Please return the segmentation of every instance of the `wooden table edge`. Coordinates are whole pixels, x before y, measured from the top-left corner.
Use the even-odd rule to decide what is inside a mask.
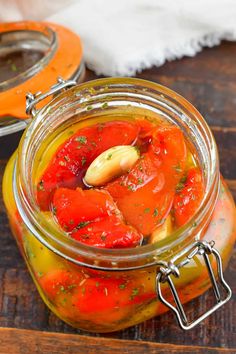
[[[130,353],[140,354],[161,353],[166,353],[170,354],[175,353],[200,353],[204,354],[211,353],[235,353],[235,349],[200,346],[182,345],[177,345],[165,343],[158,343],[143,341],[116,339],[100,337],[95,337],[76,334],[68,334],[52,332],[37,331],[25,329],[18,329],[14,328],[0,327],[0,353],[3,354],[40,353],[51,354],[56,353],[60,354],[65,353],[93,354]]]

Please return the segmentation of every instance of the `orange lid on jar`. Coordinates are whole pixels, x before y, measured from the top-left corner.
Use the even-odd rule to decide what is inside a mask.
[[[84,70],[84,66],[82,58],[82,48],[79,36],[66,28],[56,24],[42,22],[22,21],[24,22],[4,23],[0,24],[0,136],[8,134],[24,128],[26,124],[23,120],[27,119],[27,115],[25,111],[26,103],[25,99],[28,92],[47,91],[56,81],[59,76],[66,80],[71,79],[81,82],[83,78]]]

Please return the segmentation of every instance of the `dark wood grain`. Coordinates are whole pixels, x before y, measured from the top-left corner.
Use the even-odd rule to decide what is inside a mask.
[[[123,340],[111,340],[103,338],[89,338],[86,336],[79,336],[66,334],[41,332],[35,331],[4,328],[0,328],[0,354],[20,354],[24,353],[47,354],[57,354],[61,353],[80,354],[116,354],[120,353],[125,354],[133,353],[140,354],[155,354],[159,353],[178,354],[182,353],[186,354],[190,353],[203,354],[223,353],[228,354],[232,354],[236,352],[232,349],[211,347],[191,346],[182,346],[167,344],[153,343],[141,341]]]
[[[33,329],[39,331],[58,332],[79,334],[79,336],[65,336],[61,334],[35,332],[11,329],[0,330],[0,353],[75,353],[114,353],[118,352],[155,353],[236,353],[236,282],[235,278],[236,262],[236,251],[233,255],[226,273],[226,277],[232,288],[234,294],[231,302],[190,332],[182,332],[178,327],[172,314],[168,313],[131,328],[115,333],[103,335],[89,333],[74,329],[61,321],[46,308],[38,294],[17,248],[10,231],[1,195],[0,197],[0,247],[1,251],[0,262],[0,326],[7,327]],[[142,72],[139,77],[161,83],[175,90],[191,101],[200,111],[210,125],[217,142],[221,164],[221,171],[227,180],[233,194],[236,199],[236,85],[236,44],[224,42],[221,46],[205,50],[193,58],[187,58],[167,64],[160,68],[153,68]],[[21,133],[18,133],[0,140],[0,183],[7,160],[17,146]],[[194,306],[200,311],[212,305],[213,297],[207,294],[195,301]],[[86,79],[90,80],[96,77],[91,71],[87,71]],[[122,339],[122,342],[110,339]],[[149,342],[144,344],[141,340]],[[9,343],[14,339],[13,344]]]

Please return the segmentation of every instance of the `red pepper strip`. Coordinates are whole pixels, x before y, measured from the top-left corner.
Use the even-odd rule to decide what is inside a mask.
[[[79,188],[72,190],[64,188],[60,188],[54,193],[53,204],[53,209],[58,222],[63,229],[70,232],[71,237],[86,244],[106,248],[113,248],[134,247],[140,244],[142,240],[142,235],[136,231],[133,227],[125,224],[120,213],[110,195],[105,190],[82,190]]]
[[[82,278],[82,276],[78,273],[72,272],[68,270],[62,269],[56,269],[49,272],[38,279],[41,286],[48,297],[52,300],[62,293],[71,293],[74,288],[77,287],[80,282]]]
[[[93,190],[83,190],[79,188],[75,190],[64,188],[60,188],[55,191],[53,199],[53,211],[56,216],[57,220],[60,225],[65,231],[69,232],[77,228],[81,228],[92,221],[99,218],[107,217],[111,215],[118,214],[119,212],[113,200],[109,194],[105,191]]]
[[[153,131],[152,141],[146,154],[145,152],[129,173],[108,184],[105,188],[111,195],[116,202],[126,221],[133,226],[144,235],[148,235],[158,226],[163,223],[163,219],[167,216],[172,206],[176,185],[181,177],[185,166],[186,154],[186,147],[183,135],[180,129],[174,126],[169,127],[157,128]]]
[[[186,181],[181,183],[177,186],[177,191],[174,200],[173,208],[174,212],[176,226],[179,227],[183,225],[193,216],[200,204],[202,200],[204,193],[204,185],[202,173],[200,169],[196,167],[197,168],[192,168],[188,171]]]
[[[146,302],[157,298],[152,286],[151,288],[149,284],[142,283],[136,279],[131,279],[127,277],[108,277],[104,276],[91,278],[83,274],[78,272],[56,269],[42,276],[39,280],[41,286],[45,294],[50,300],[54,302],[60,313],[73,321],[80,320],[84,318],[101,324],[104,320],[109,323],[123,318],[128,315],[131,306],[142,305]]]
[[[122,311],[122,307],[138,304],[141,304],[145,301],[155,298],[155,293],[146,290],[144,284],[140,285],[138,281],[128,279],[102,278],[88,278],[83,282],[82,286],[77,289],[73,295],[72,302],[75,307],[82,313],[93,314],[91,313],[102,312],[107,310],[111,310],[116,308]]]
[[[94,125],[89,127],[83,128],[78,131],[58,148],[50,163],[41,177],[37,187],[37,198],[39,206],[43,210],[48,210],[54,190],[59,187],[63,187],[74,188],[80,185],[83,176],[85,171],[93,160],[104,151],[116,145],[128,145],[132,144],[136,141],[140,128],[134,124],[124,121],[113,121]]]
[[[71,237],[81,242],[85,243],[89,245],[98,247],[103,248],[119,248],[134,247],[141,244],[142,239],[142,235],[136,231],[133,227],[122,222],[120,218],[116,216],[109,216],[111,217],[100,218],[90,223],[84,227],[76,231],[71,233]]]

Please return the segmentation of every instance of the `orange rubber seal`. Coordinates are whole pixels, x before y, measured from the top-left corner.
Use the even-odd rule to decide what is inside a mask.
[[[23,22],[5,23],[0,24],[0,33],[5,32],[28,30],[44,33],[48,28],[55,32],[57,39],[57,47],[53,56],[47,65],[30,78],[18,85],[2,92],[0,92],[0,116],[11,116],[23,119],[28,118],[25,112],[26,102],[26,94],[29,92],[35,93],[38,91],[47,91],[51,86],[55,84],[59,76],[66,80],[72,78],[78,69],[82,62],[82,48],[80,39],[77,35],[66,28],[60,25],[44,22],[21,21]]]

